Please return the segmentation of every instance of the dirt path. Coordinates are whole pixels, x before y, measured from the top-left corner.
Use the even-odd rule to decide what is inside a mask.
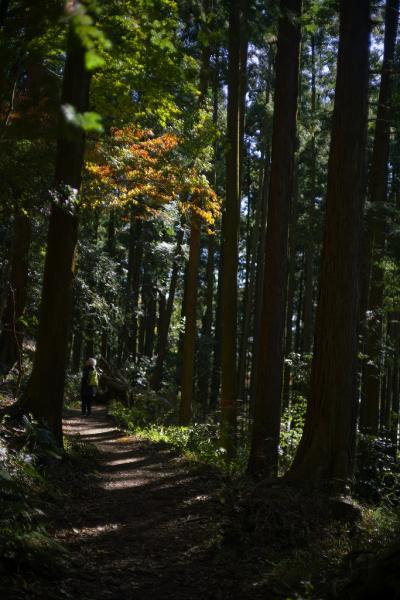
[[[211,558],[210,547],[214,533],[212,519],[218,506],[217,498],[220,481],[209,469],[195,470],[168,448],[121,434],[106,416],[105,410],[97,409],[92,417],[82,418],[77,411],[71,411],[65,421],[65,430],[68,435],[80,434],[83,439],[95,444],[100,452],[100,475],[97,482],[86,489],[74,491],[72,503],[65,507],[61,528],[55,534],[72,552],[75,570],[57,584],[53,597],[89,600],[117,598],[121,600],[162,600],[223,599],[236,597],[231,573],[226,573],[222,578]]]

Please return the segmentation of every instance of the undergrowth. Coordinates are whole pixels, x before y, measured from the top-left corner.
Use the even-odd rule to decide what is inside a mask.
[[[244,579],[252,582],[253,589],[258,588],[264,592],[266,597],[281,598],[285,600],[294,599],[342,597],[340,592],[355,579],[365,566],[376,561],[398,538],[400,531],[400,512],[386,506],[362,507],[359,521],[338,514],[329,493],[306,486],[293,486],[284,481],[256,481],[242,478],[228,482],[223,499],[223,509],[220,524],[221,555],[228,556],[228,560],[236,563],[240,561],[247,572]]]
[[[328,493],[299,486],[291,486],[282,480],[256,482],[244,476],[248,457],[248,441],[242,438],[238,456],[228,464],[223,451],[219,446],[219,428],[217,422],[196,423],[188,427],[181,427],[162,421],[160,415],[155,425],[147,415],[145,406],[139,403],[129,407],[114,401],[109,408],[119,427],[131,434],[156,442],[162,442],[174,446],[185,458],[215,466],[232,477],[228,477],[222,494],[216,537],[223,559],[240,564],[243,571],[243,581],[252,581],[249,596],[257,588],[265,592],[265,596],[285,599],[335,597],[349,586],[369,561],[377,560],[397,539],[400,531],[399,490],[398,466],[391,450],[380,440],[360,437],[358,447],[358,466],[355,489],[360,504],[361,518],[357,521],[336,513]],[[283,413],[280,446],[280,474],[284,473],[291,464],[302,434],[306,403],[299,393],[295,403]]]
[[[5,418],[1,426],[0,451],[0,553],[3,558],[3,567],[12,572],[29,569],[34,569],[44,562],[50,566],[57,566],[63,554],[63,549],[47,534],[45,526],[46,513],[43,509],[43,498],[53,495],[50,485],[45,475],[44,463],[48,460],[61,460],[61,455],[56,450],[49,432],[27,417],[19,425],[9,424]]]
[[[154,392],[143,393],[134,397],[132,405],[127,406],[117,401],[112,401],[108,406],[108,411],[114,418],[119,428],[131,434],[151,441],[167,443],[175,448],[187,459],[217,467],[229,475],[240,475],[246,472],[249,453],[249,432],[247,427],[238,427],[237,451],[235,457],[227,462],[225,450],[220,444],[220,426],[218,420],[212,416],[204,423],[194,423],[189,426],[179,426],[171,423],[173,414],[170,408],[165,412],[158,406],[159,398]],[[292,408],[285,411],[282,418],[281,437],[279,450],[280,454],[280,470],[282,474],[291,463],[300,440],[302,429],[304,423],[305,401],[302,397]]]
[[[231,475],[242,473],[247,463],[248,449],[242,446],[233,460],[227,461],[224,449],[219,446],[219,425],[211,421],[204,423],[195,423],[189,426],[180,426],[160,423],[156,424],[147,421],[141,412],[138,419],[138,406],[128,407],[119,402],[113,401],[108,408],[109,414],[113,416],[118,426],[129,434],[158,443],[166,443],[177,449],[183,456],[189,460],[214,466]]]
[[[25,415],[21,421],[15,422],[5,416],[0,425],[0,575],[20,586],[24,586],[29,575],[42,574],[44,564],[47,578],[57,577],[68,564],[68,556],[64,547],[55,540],[49,529],[48,522],[54,512],[65,504],[66,496],[66,483],[74,477],[79,478],[94,471],[96,464],[96,451],[93,446],[82,442],[78,438],[67,438],[64,450],[57,448],[51,433],[32,418]]]

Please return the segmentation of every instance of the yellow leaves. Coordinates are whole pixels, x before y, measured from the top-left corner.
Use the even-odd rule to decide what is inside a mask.
[[[87,171],[97,178],[103,181],[109,180],[112,175],[112,171],[110,166],[97,164],[90,162],[92,163],[86,163],[86,167]]]
[[[140,202],[153,214],[157,211],[157,207],[175,200],[179,202],[183,212],[191,208],[207,226],[213,226],[220,212],[220,202],[205,176],[193,166],[188,166],[187,159],[181,149],[182,140],[174,133],[166,132],[157,136],[150,130],[143,130],[132,125],[125,127],[112,129],[108,138],[91,149],[90,154],[91,161],[86,164],[88,179],[86,194],[92,197],[92,205],[106,204],[114,206],[122,206]]]

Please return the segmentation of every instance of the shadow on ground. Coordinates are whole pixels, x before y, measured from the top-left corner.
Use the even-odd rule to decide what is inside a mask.
[[[70,551],[72,566],[54,588],[50,585],[44,596],[43,585],[35,592],[35,585],[25,597],[33,599],[58,598],[92,600],[114,598],[121,600],[147,599],[174,600],[245,598],[236,589],[237,580],[234,569],[221,575],[213,557],[216,537],[215,516],[219,509],[219,494],[221,479],[212,469],[194,468],[166,446],[126,436],[117,430],[103,408],[95,408],[92,417],[82,417],[77,409],[67,411],[64,422],[65,433],[70,436],[79,435],[83,441],[95,444],[99,451],[100,465],[98,477],[88,485],[71,491],[71,500],[62,512],[54,528],[54,534]]]

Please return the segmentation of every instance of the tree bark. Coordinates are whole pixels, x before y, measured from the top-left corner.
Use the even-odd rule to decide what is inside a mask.
[[[199,348],[197,390],[196,395],[203,409],[203,417],[207,415],[212,362],[211,358],[212,340],[213,305],[214,289],[214,236],[209,235],[207,241],[207,259],[205,277],[205,296],[204,300],[205,308],[204,314],[202,320],[202,330]]]
[[[218,277],[215,304],[215,312],[214,333],[211,350],[212,354],[211,385],[209,399],[209,407],[212,411],[216,408],[220,389],[220,368],[221,346],[221,305],[222,283],[222,244],[217,245],[213,240],[213,261],[216,262],[215,254],[218,253],[218,266],[217,264]],[[220,82],[220,75],[219,71],[220,67],[219,50],[217,49],[215,58],[216,63],[213,81],[213,122],[216,126],[218,122],[218,106]],[[214,182],[215,190],[217,190],[217,161],[219,150],[218,140],[214,144]]]
[[[313,326],[313,310],[314,278],[313,274],[314,268],[314,231],[315,209],[316,185],[316,176],[317,156],[315,131],[316,107],[316,78],[315,55],[315,38],[313,34],[311,41],[311,105],[312,125],[311,152],[310,181],[308,215],[308,232],[306,244],[305,259],[304,305],[303,309],[304,323],[302,341],[302,352],[311,353]]]
[[[288,359],[292,351],[293,341],[293,323],[294,305],[295,285],[296,257],[297,217],[298,195],[298,181],[296,176],[291,213],[289,229],[289,263],[288,282],[285,323],[285,335],[284,358]],[[290,393],[291,367],[288,362],[284,362],[283,372],[282,403],[282,410],[286,409],[290,403]]]
[[[132,354],[133,360],[136,360],[138,349],[138,318],[137,314],[139,301],[139,295],[141,272],[144,248],[144,241],[142,238],[142,221],[137,218],[134,227],[134,237],[135,235],[133,256],[131,259],[132,262],[130,278],[131,278],[129,294],[128,299],[130,315],[131,328],[130,335],[128,332],[129,349]]]
[[[147,309],[145,330],[145,334],[144,353],[147,357],[152,358],[153,354],[155,335],[155,330],[157,318],[156,290],[152,287],[150,287],[147,303]]]
[[[210,409],[213,410],[217,408],[221,377],[221,349],[222,327],[222,291],[223,269],[223,253],[222,242],[219,247],[218,268],[218,276],[216,298],[215,321],[215,326],[213,348],[213,361],[211,381],[210,400]]]
[[[370,11],[370,3],[356,0],[340,0],[340,32],[336,89],[328,172],[326,215],[314,349],[311,378],[311,396],[308,404],[303,435],[292,466],[287,475],[292,480],[310,480],[326,482],[336,489],[343,490],[352,476],[354,462],[357,402],[357,349],[360,255],[363,200],[363,179],[365,155],[368,100],[368,74]]]
[[[84,150],[85,133],[62,120],[57,147],[55,174],[55,182],[58,198],[52,204],[49,224],[37,346],[33,368],[24,399],[24,407],[37,418],[43,420],[50,428],[58,444],[62,447],[62,410],[67,352],[71,315],[72,294],[75,266],[75,258],[78,224],[78,217],[74,203],[80,189]],[[79,113],[87,110],[89,91],[89,73],[85,70],[84,57],[84,50],[79,39],[71,29],[69,36],[67,56],[64,72],[61,105],[69,104],[74,106]]]
[[[263,201],[263,193],[264,159],[260,170],[259,185],[259,190],[254,213],[254,224],[249,239],[249,255],[247,263],[246,274],[248,278],[246,286],[243,310],[243,321],[241,345],[238,370],[238,398],[245,401],[245,386],[248,344],[251,322],[251,318],[254,307],[254,295],[256,279],[256,272],[257,250],[261,231],[260,224]]]
[[[253,324],[252,364],[251,373],[251,383],[250,398],[252,407],[254,408],[257,386],[257,367],[260,348],[261,330],[260,330],[262,306],[262,291],[264,283],[265,249],[265,237],[267,221],[269,187],[270,179],[270,149],[267,145],[265,160],[262,189],[262,204],[260,216],[259,231],[259,241],[257,251],[257,263],[255,287],[255,300]]]
[[[194,363],[195,345],[197,326],[197,313],[196,309],[197,305],[197,280],[200,246],[200,224],[198,219],[193,212],[190,236],[189,252],[188,271],[185,304],[185,332],[183,346],[182,368],[181,375],[181,396],[179,412],[179,421],[180,425],[188,425],[191,419],[193,390],[194,384]]]
[[[232,0],[230,6],[228,44],[229,48],[228,81],[227,133],[228,147],[226,154],[226,201],[222,223],[223,267],[222,274],[222,300],[221,377],[221,445],[225,450],[229,459],[235,452],[235,439],[237,412],[237,358],[236,354],[237,340],[237,280],[240,192],[240,39],[241,35],[240,18],[240,0]]]
[[[201,221],[192,209],[190,232],[188,269],[187,273],[185,297],[185,329],[183,345],[181,380],[181,400],[179,412],[179,420],[181,425],[187,425],[190,421],[192,409],[192,402],[194,385],[195,361],[195,348],[197,332],[197,302],[198,270],[200,253],[201,231]],[[208,39],[202,49],[202,57],[199,88],[199,107],[203,105],[206,99],[209,83],[209,72],[211,49]],[[206,18],[210,7],[210,0],[203,0],[203,27],[206,37],[209,32]]]
[[[265,252],[265,266],[261,320],[261,334],[259,355],[257,369],[258,373],[251,447],[248,469],[252,474],[261,474],[276,475],[277,469],[280,426],[283,362],[283,345],[288,268],[288,236],[291,202],[293,190],[293,172],[296,135],[296,121],[299,73],[301,0],[281,0],[281,15],[279,26],[274,107],[271,174]]]
[[[157,390],[160,388],[162,379],[164,362],[167,350],[168,337],[177,285],[179,266],[178,258],[180,254],[183,240],[183,226],[179,230],[177,238],[175,257],[172,268],[168,295],[168,299],[166,305],[164,318],[158,332],[157,351],[157,357],[155,366],[151,380],[150,385],[152,389]]]
[[[385,425],[389,432],[391,440],[394,446],[394,452],[398,449],[399,410],[400,406],[399,398],[400,396],[400,362],[399,358],[400,352],[400,313],[396,311],[390,314],[389,317],[391,321],[390,333],[392,350],[391,388],[392,388],[390,409],[387,416]],[[396,452],[394,454],[396,457]]]

